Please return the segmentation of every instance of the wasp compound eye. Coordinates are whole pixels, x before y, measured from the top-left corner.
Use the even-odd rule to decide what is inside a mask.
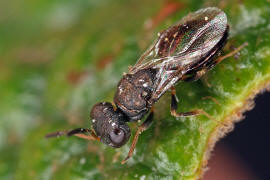
[[[119,128],[115,128],[117,129],[114,129],[109,133],[111,141],[115,144],[122,144],[123,141],[125,137],[125,134],[123,130]]]
[[[126,123],[127,117],[119,110],[114,110],[114,109],[111,103],[105,103],[107,102],[103,103],[99,103],[95,105],[92,109],[91,113],[92,123],[96,134],[104,144],[117,148],[122,146],[123,145],[129,140],[130,136],[130,129]]]

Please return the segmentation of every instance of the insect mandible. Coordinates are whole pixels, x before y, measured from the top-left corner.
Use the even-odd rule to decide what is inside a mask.
[[[92,129],[79,128],[69,131],[60,131],[52,133],[46,135],[46,137],[55,137],[63,135],[70,136],[75,136],[89,140],[97,140],[114,148],[118,148],[126,144],[129,139],[131,134],[130,129],[127,123],[141,120],[147,114],[149,114],[145,121],[138,127],[128,154],[126,158],[122,161],[123,165],[132,155],[140,134],[152,125],[154,112],[153,106],[166,91],[171,89],[171,114],[176,117],[192,116],[206,113],[202,110],[197,109],[189,112],[176,112],[178,103],[174,86],[180,81],[196,81],[217,64],[226,58],[232,56],[243,48],[245,44],[226,55],[222,57],[218,57],[228,38],[229,29],[226,14],[218,8],[210,7],[189,14],[178,23],[172,26],[158,34],[158,38],[155,42],[139,59],[136,64],[129,69],[128,73],[125,73],[117,86],[113,104],[108,102],[98,103],[91,109]]]

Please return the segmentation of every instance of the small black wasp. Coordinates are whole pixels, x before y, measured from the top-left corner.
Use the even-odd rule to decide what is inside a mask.
[[[46,137],[54,137],[64,135],[71,136],[75,136],[89,140],[98,140],[105,144],[115,148],[121,147],[129,140],[131,133],[127,122],[137,121],[142,119],[148,112],[149,114],[145,121],[140,125],[135,135],[129,152],[127,156],[121,163],[125,163],[127,159],[131,157],[135,148],[139,135],[151,125],[153,118],[153,106],[168,89],[171,89],[171,114],[176,117],[192,116],[202,114],[208,115],[202,110],[196,110],[188,112],[176,112],[178,103],[174,86],[180,81],[193,81],[197,80],[213,67],[224,59],[235,54],[246,45],[244,44],[230,53],[222,57],[218,57],[228,38],[229,27],[227,21],[226,13],[215,7],[204,8],[186,16],[177,24],[158,34],[158,39],[139,59],[136,64],[129,69],[128,73],[125,74],[118,84],[113,104],[106,102],[98,103],[92,108],[91,115],[93,129],[78,128],[70,131],[61,131],[48,134]]]

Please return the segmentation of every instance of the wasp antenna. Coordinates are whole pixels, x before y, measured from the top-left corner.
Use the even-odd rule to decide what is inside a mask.
[[[81,128],[78,128],[74,129],[70,131],[68,131],[66,135],[68,136],[72,136],[72,135],[84,133],[89,132],[89,133],[93,132],[89,129]]]
[[[84,139],[89,140],[95,140],[100,141],[100,138],[96,136],[96,135],[93,131],[93,130],[82,128],[78,128],[68,131],[61,131],[50,133],[45,136],[46,138],[57,137],[61,136],[66,135],[67,137],[74,136]],[[85,133],[89,133],[89,135],[83,134]]]
[[[66,134],[70,131],[58,131],[56,132],[50,133],[45,136],[46,138],[59,137],[64,135],[68,135]]]

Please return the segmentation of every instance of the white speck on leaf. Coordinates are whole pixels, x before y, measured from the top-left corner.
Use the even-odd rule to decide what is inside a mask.
[[[86,160],[85,158],[81,158],[80,160],[80,164],[85,164]]]
[[[140,180],[145,180],[146,176],[144,175],[143,174],[140,178]]]

